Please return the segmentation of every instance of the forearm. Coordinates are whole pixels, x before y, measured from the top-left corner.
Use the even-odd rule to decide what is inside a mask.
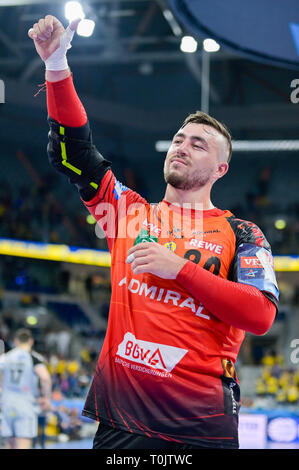
[[[61,74],[61,80],[53,81],[47,81],[47,102],[50,128],[48,149],[48,155],[50,163],[55,169],[69,177],[69,181],[77,186],[84,201],[89,201],[94,197],[101,183],[103,177],[110,165],[97,150],[92,143],[90,128],[85,110],[78,96],[74,86],[72,75],[70,73],[65,79]],[[53,72],[52,79],[56,76],[57,79],[59,72]]]
[[[71,74],[71,72],[69,68],[66,68],[68,69],[58,71],[46,70],[45,77],[46,81],[51,82],[55,82],[60,81],[70,76]]]
[[[230,325],[258,335],[266,333],[271,326],[274,320],[276,312],[276,306],[256,288],[249,285],[233,282],[219,277],[206,270],[190,261],[183,266],[176,279],[192,296],[201,302],[212,315]]]
[[[65,126],[74,127],[83,127],[87,122],[87,115],[81,101],[78,96],[74,86],[72,75],[69,69],[61,71],[46,71],[47,97],[47,107],[49,116]]]
[[[49,379],[42,379],[41,382],[41,394],[42,398],[46,398],[46,399],[50,400],[52,395],[52,385],[50,377]]]

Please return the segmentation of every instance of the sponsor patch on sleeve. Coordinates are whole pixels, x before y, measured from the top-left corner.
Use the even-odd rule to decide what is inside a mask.
[[[123,192],[129,189],[119,181],[115,179],[115,183],[114,187],[113,192],[114,195],[116,200],[118,200]]]
[[[243,244],[239,246],[238,255],[238,277],[237,281],[241,283],[252,285],[258,288],[259,290],[268,292],[274,295],[274,297],[278,300],[279,296],[279,292],[276,279],[272,254],[264,248],[253,244]]]

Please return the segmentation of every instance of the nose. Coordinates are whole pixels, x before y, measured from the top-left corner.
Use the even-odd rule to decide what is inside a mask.
[[[183,155],[181,156],[187,155],[188,151],[188,145],[186,141],[182,141],[177,148],[177,154],[179,155]]]

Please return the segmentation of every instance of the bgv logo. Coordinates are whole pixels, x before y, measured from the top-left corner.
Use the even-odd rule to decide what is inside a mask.
[[[145,341],[138,339],[131,333],[127,332],[124,336],[123,341],[118,345],[117,355],[124,359],[152,367],[153,368],[163,370],[170,373],[172,370],[180,361],[184,357],[188,350],[183,349],[167,345]]]

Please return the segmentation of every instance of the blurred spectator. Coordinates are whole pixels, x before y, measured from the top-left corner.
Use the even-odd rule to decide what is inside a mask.
[[[77,202],[73,209],[71,203],[68,209],[69,220],[65,219],[61,205],[56,203],[54,198],[49,196],[49,191],[59,190],[53,187],[53,178],[46,174],[44,178],[45,182],[39,186],[28,184],[13,187],[5,180],[1,180],[0,203],[0,237],[52,243],[66,244],[91,248],[107,249],[106,239],[101,239],[95,236],[95,226],[86,222],[87,210]],[[261,168],[252,187],[243,200],[238,202],[238,207],[232,207],[238,216],[249,220],[253,219],[264,230],[266,237],[271,238],[271,244],[274,252],[283,253],[288,249],[295,253],[299,251],[299,217],[299,201],[293,201],[289,207],[282,206],[278,208],[271,199],[272,173],[272,167],[268,165]],[[120,169],[120,177],[124,183],[145,197],[150,196],[144,182],[136,169],[132,169],[128,161],[123,157],[112,156],[114,162]],[[288,222],[285,230],[277,230],[273,236],[273,219],[281,213],[288,214]],[[271,219],[267,220],[267,215],[271,215]]]
[[[297,404],[299,399],[299,374],[298,370],[286,367],[282,356],[277,354],[274,350],[272,350],[262,358],[263,367],[260,375],[256,382],[256,392],[259,397],[272,397],[278,404],[289,405]]]
[[[278,354],[277,353],[274,349],[271,349],[267,354],[263,356],[262,361],[261,359],[262,364],[270,366],[281,365],[283,365],[284,361],[284,359],[282,355]]]
[[[46,185],[37,186],[33,185],[14,186],[13,189],[8,182],[2,182],[2,189],[0,193],[0,237],[43,242],[54,243],[66,243],[77,246],[96,247],[107,248],[106,242],[95,237],[94,228],[86,223],[86,217],[87,213],[82,205],[81,211],[75,210],[69,215],[75,230],[71,231],[69,226],[66,222],[60,205],[56,203],[54,199],[50,198]]]
[[[71,439],[77,439],[80,437],[79,434],[82,424],[78,414],[78,410],[75,408],[70,409],[65,406],[61,405],[62,406],[58,406],[56,413],[58,418],[57,422],[58,428],[60,434],[66,434]]]
[[[247,207],[250,212],[254,214],[259,213],[261,208],[269,205],[268,194],[271,177],[271,167],[264,167],[261,171],[256,182],[252,187],[250,192],[247,195]]]
[[[3,289],[1,285],[0,288],[0,311],[3,307]]]
[[[64,357],[69,357],[71,335],[70,331],[66,330],[61,330],[63,331],[59,331],[56,335],[57,347],[58,354],[59,354]]]

